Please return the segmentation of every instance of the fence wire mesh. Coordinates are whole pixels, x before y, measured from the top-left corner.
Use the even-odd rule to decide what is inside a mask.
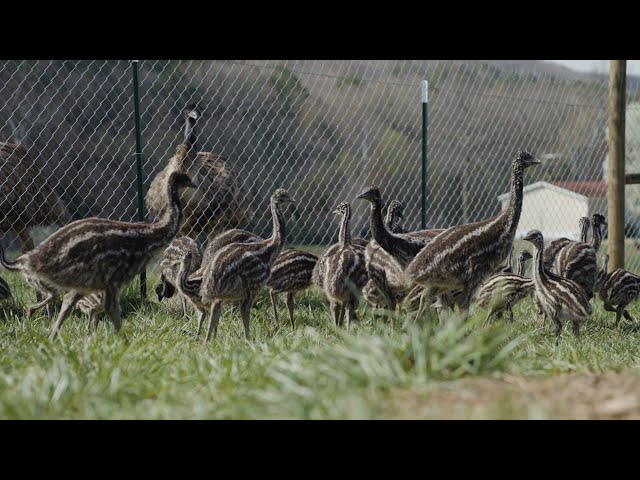
[[[340,201],[353,201],[353,234],[368,237],[367,204],[353,199],[365,185],[379,185],[385,201],[398,200],[404,205],[404,228],[419,229],[421,216],[421,80],[429,80],[428,226],[438,228],[478,220],[498,213],[503,206],[499,196],[508,191],[510,161],[518,150],[527,149],[542,157],[544,163],[526,172],[527,189],[519,232],[538,227],[549,238],[577,235],[578,217],[600,211],[606,215],[606,172],[608,101],[608,78],[524,67],[516,62],[465,61],[249,61],[144,61],[139,62],[145,193],[170,160],[183,136],[183,107],[193,101],[204,109],[197,126],[198,150],[218,154],[210,156],[225,169],[201,170],[200,175],[230,174],[224,186],[231,196],[221,200],[219,186],[199,193],[199,218],[188,224],[188,233],[204,244],[210,236],[232,227],[246,228],[266,238],[272,232],[268,200],[275,188],[285,187],[296,200],[295,212],[288,211],[288,244],[323,245],[336,241],[338,226],[331,212]],[[67,221],[96,216],[137,222],[134,110],[131,62],[125,61],[12,61],[0,61],[0,141],[21,145],[25,152],[4,145],[0,156],[0,233],[17,251],[30,241],[28,231],[36,243]],[[627,173],[640,172],[640,107],[637,82],[627,83]],[[640,271],[640,260],[634,238],[640,227],[640,186],[627,186],[627,269]]]

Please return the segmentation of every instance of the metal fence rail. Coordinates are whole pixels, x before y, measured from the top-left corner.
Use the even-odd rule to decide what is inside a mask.
[[[502,206],[497,197],[508,190],[509,165],[516,151],[527,148],[547,160],[527,173],[525,182],[569,182],[586,197],[598,195],[607,150],[608,78],[593,79],[524,71],[483,62],[435,61],[144,61],[139,62],[141,125],[145,193],[156,175],[165,167],[182,138],[182,110],[189,101],[203,106],[203,115],[198,124],[198,149],[220,154],[244,186],[243,200],[253,214],[244,227],[264,236],[270,235],[269,193],[284,186],[297,201],[295,218],[289,215],[288,244],[327,244],[337,239],[337,224],[331,212],[339,201],[352,201],[364,185],[378,184],[385,200],[397,199],[405,205],[405,228],[419,229],[421,221],[421,80],[429,80],[428,226],[441,227],[478,220],[496,214]],[[132,71],[130,61],[0,61],[0,140],[22,145],[66,207],[71,219],[100,216],[129,221],[138,220]],[[629,84],[627,118],[627,172],[640,171],[640,111],[634,86]],[[7,176],[0,179],[0,214],[21,208],[11,194],[37,180],[23,177],[18,187]],[[640,186],[627,186],[627,211],[630,237],[640,218]],[[30,228],[37,242],[57,227],[15,226],[4,229],[4,240],[21,249],[17,230]],[[571,217],[563,204],[543,205],[544,216],[577,228],[577,218]],[[367,205],[356,200],[353,204],[353,230],[358,235],[368,234]],[[640,258],[632,247],[627,253],[627,268],[640,271]],[[190,232],[205,243],[207,232]],[[549,201],[533,196],[531,202]],[[14,166],[11,173],[20,173],[20,166]]]

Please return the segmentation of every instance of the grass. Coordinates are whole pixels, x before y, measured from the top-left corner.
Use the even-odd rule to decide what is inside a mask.
[[[77,312],[65,322],[59,342],[47,341],[51,326],[44,315],[28,321],[22,314],[35,296],[19,276],[7,275],[15,298],[0,305],[0,419],[240,419],[289,418],[302,419],[399,418],[569,418],[573,416],[598,417],[599,411],[590,407],[576,410],[579,400],[597,399],[602,390],[584,390],[591,378],[605,378],[607,411],[623,409],[622,416],[640,414],[640,407],[633,402],[640,382],[640,326],[625,321],[618,330],[612,328],[613,317],[602,310],[599,300],[593,316],[583,327],[578,341],[566,327],[556,348],[551,326],[542,326],[529,299],[515,309],[516,322],[509,325],[498,319],[485,328],[481,311],[462,324],[453,317],[442,325],[421,325],[402,331],[374,318],[369,308],[359,307],[360,320],[349,335],[331,326],[329,310],[319,291],[313,289],[298,295],[295,314],[298,327],[294,331],[288,323],[283,303],[280,307],[282,325],[276,330],[267,293],[263,291],[252,314],[252,342],[245,342],[240,319],[231,306],[223,313],[217,339],[208,345],[195,336],[196,313],[182,317],[179,301],[140,301],[134,284],[123,291],[124,338],[114,335],[110,321],[101,322],[96,332],[87,334],[85,319]],[[640,311],[633,305],[629,311],[638,318]],[[616,385],[620,385],[620,398],[616,397]]]

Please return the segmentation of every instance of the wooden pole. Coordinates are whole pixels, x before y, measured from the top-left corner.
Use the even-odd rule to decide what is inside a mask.
[[[608,126],[609,130],[608,193],[608,246],[610,258],[609,265],[609,272],[619,268],[624,268],[624,221],[625,199],[625,104],[626,60],[610,60],[609,96],[609,121]]]

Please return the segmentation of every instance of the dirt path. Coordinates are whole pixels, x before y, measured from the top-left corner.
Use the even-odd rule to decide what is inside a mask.
[[[476,378],[438,384],[422,391],[406,390],[390,392],[383,400],[380,417],[392,419],[640,419],[640,374],[610,374],[598,375],[564,375],[548,378],[531,378],[507,375],[497,378]]]

